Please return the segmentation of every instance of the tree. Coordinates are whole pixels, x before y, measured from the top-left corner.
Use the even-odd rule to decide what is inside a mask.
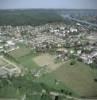
[[[97,78],[95,78],[94,81],[97,82]]]
[[[71,60],[70,65],[75,65],[76,63],[76,61],[75,60]]]

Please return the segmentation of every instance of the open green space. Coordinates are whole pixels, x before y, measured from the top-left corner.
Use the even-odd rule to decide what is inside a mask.
[[[8,53],[8,54],[16,59],[17,59],[26,55],[30,53],[32,51],[28,48],[24,47],[22,48],[20,48],[12,51]]]
[[[1,88],[0,91],[0,98],[17,98],[18,96],[18,92],[15,88],[10,86],[8,87],[4,86],[6,87]]]
[[[77,95],[87,97],[97,96],[97,82],[94,81],[94,80],[97,76],[97,70],[92,68],[87,65],[82,63],[83,62],[74,61],[76,62],[72,65],[71,66],[71,61],[66,61],[68,62],[63,63],[58,67],[53,70],[49,73],[48,74],[44,74],[38,78],[34,79],[34,82],[42,85],[42,88],[46,88],[48,91],[53,90],[53,91],[56,90],[60,92],[62,90],[64,90],[64,93],[75,95]],[[52,59],[48,59],[52,56],[47,56],[50,54],[34,54],[32,50],[31,52],[31,49],[27,48],[26,49],[21,47],[18,51],[16,50],[9,53],[12,57],[13,58],[18,62],[18,64],[22,65],[23,67],[29,69],[30,71],[34,68],[39,68],[42,62],[43,65],[44,64],[48,64],[49,67],[52,61],[50,60]],[[40,60],[43,58],[45,62],[46,63],[43,63],[44,62]],[[24,50],[23,54],[22,52],[21,54],[22,50]],[[27,75],[28,79],[30,78]],[[38,58],[38,62],[36,61]],[[18,52],[19,54],[16,53]]]
[[[17,63],[16,64],[23,66],[23,67],[28,69],[31,70],[32,68],[36,68],[40,66],[34,62],[33,58],[38,55],[36,54],[34,54],[32,50],[29,48],[22,46],[24,47],[21,47],[18,49],[12,51],[7,54],[5,54],[5,57],[8,57],[6,58],[12,61]]]
[[[37,80],[33,80],[32,76],[30,75],[32,74],[28,74],[28,75],[22,77],[12,78],[7,79],[3,79],[1,80],[0,78],[0,98],[2,98],[6,100],[6,98],[17,98],[17,99],[18,100],[18,97],[19,98],[23,98],[24,95],[26,95],[27,100],[51,100],[50,97],[49,93],[53,91],[56,92],[60,92],[61,94],[61,89],[65,89],[64,94],[66,93],[67,94],[72,93],[64,87],[64,84],[61,84],[61,83],[57,85],[54,86],[55,82],[53,78],[51,78],[51,80],[49,75],[44,76],[46,77],[42,77],[38,80],[37,78]],[[45,90],[46,91],[45,95],[42,96],[42,90]],[[50,79],[48,83],[47,83],[46,78],[49,79]],[[54,83],[49,83],[52,82]],[[46,82],[44,82],[45,80]],[[43,80],[44,78],[44,81]],[[19,99],[20,100],[22,99]]]
[[[20,57],[18,60],[19,63],[23,66],[31,70],[32,68],[36,68],[40,66],[33,61],[34,55],[32,54],[30,54],[23,57]]]
[[[7,64],[0,56],[0,67],[5,66]]]
[[[42,83],[42,85],[45,89],[46,86],[50,88],[47,88],[48,91],[52,91],[50,90],[56,91],[60,93],[63,91],[63,93],[69,95],[78,96],[77,92],[74,91],[65,84],[63,82],[56,80],[56,79],[52,73],[43,75],[39,78],[34,80],[35,82]]]
[[[2,100],[4,99],[5,100],[9,99],[8,100],[10,99],[11,100],[12,97],[13,99],[14,100],[16,99],[17,100],[16,98],[19,98],[20,97],[20,93],[19,93],[18,89],[15,88],[10,80],[6,79],[0,79],[0,100],[1,100],[2,97]]]
[[[73,65],[70,65],[70,61],[67,62],[63,65],[57,69],[57,70],[52,73],[53,75],[54,76],[55,76],[57,80],[59,80],[63,82],[70,88],[75,91],[81,96],[87,96],[85,97],[93,96],[97,96],[97,82],[94,81],[94,80],[97,75],[97,69],[95,72],[95,70],[90,68],[89,66],[84,64],[80,62],[75,61],[77,62]]]

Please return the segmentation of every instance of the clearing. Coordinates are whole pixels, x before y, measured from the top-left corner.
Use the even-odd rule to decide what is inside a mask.
[[[61,63],[55,63],[55,56],[51,55],[47,53],[46,54],[42,54],[39,56],[38,56],[33,59],[35,63],[42,67],[46,66],[48,70],[53,71],[55,70],[63,64]]]

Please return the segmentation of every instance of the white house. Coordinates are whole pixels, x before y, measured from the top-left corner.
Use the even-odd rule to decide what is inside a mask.
[[[93,63],[93,61],[90,55],[84,54],[83,54],[79,57],[82,59],[84,63],[89,64]]]
[[[75,28],[72,28],[71,26],[70,31],[71,32],[76,32],[79,31]]]

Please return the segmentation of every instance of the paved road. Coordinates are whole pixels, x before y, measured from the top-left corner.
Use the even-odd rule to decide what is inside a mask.
[[[12,62],[11,62],[3,57],[2,58],[3,60],[9,64],[10,64],[18,69],[18,73],[21,73],[21,69],[15,64]]]
[[[97,27],[97,24],[92,23],[90,22],[86,22],[88,21],[78,19],[68,16],[67,16],[63,14],[61,16],[64,18],[68,18],[68,19],[76,21],[82,23],[93,26]]]

